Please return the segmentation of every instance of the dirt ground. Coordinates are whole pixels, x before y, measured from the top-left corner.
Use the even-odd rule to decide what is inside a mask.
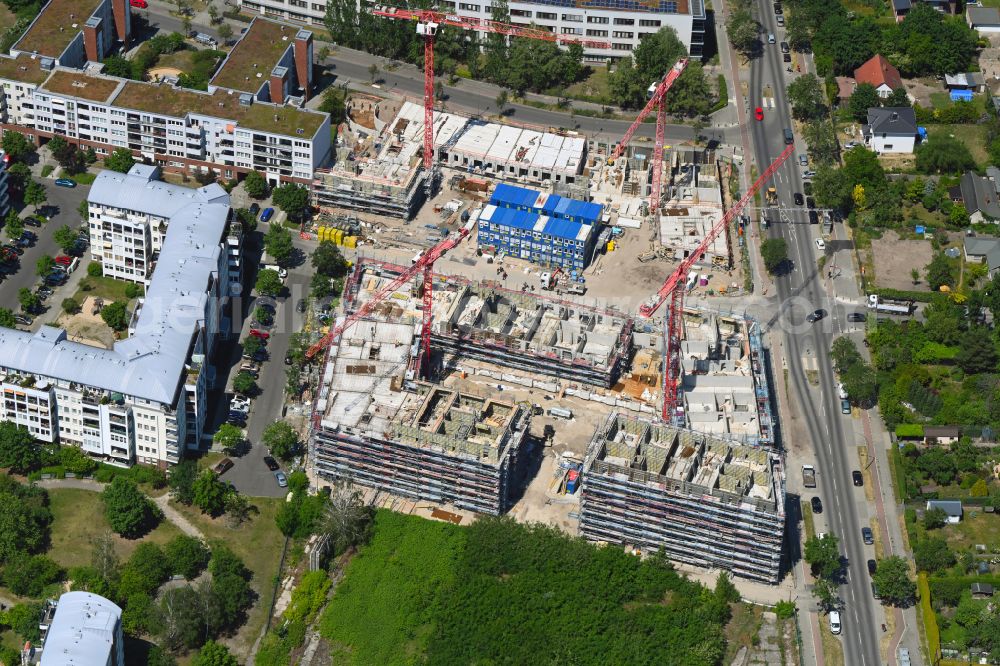
[[[84,300],[81,311],[75,315],[63,314],[57,319],[56,325],[65,329],[70,340],[94,346],[110,349],[114,342],[113,333],[100,316],[91,314],[95,297],[90,296]]]
[[[923,279],[923,269],[932,260],[933,250],[929,240],[901,240],[895,232],[887,231],[882,238],[872,241],[872,254],[876,273],[875,282],[878,287],[895,289],[924,291],[928,290],[926,283]],[[913,267],[921,273],[921,282],[914,286],[911,274]]]
[[[931,101],[930,94],[944,91],[943,82],[933,77],[923,77],[914,79],[904,79],[904,86],[912,99],[921,106],[926,108],[931,106]]]

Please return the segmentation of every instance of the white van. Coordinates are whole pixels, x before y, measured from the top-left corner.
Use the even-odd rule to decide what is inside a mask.
[[[830,629],[831,633],[836,635],[841,633],[841,621],[840,616],[838,611],[830,611],[829,617]]]
[[[272,270],[278,273],[280,278],[283,280],[287,277],[287,270],[276,265],[270,264],[266,264],[262,266],[262,269],[267,270]]]

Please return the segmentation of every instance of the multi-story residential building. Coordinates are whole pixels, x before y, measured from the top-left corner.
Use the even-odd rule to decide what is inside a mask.
[[[42,608],[39,624],[41,635],[40,645],[25,644],[21,656],[21,664],[38,664],[45,666],[124,666],[124,646],[122,622],[122,609],[104,597],[86,591],[73,591],[62,594],[57,601],[48,600]]]
[[[313,33],[261,19],[253,21],[204,91],[178,87],[175,82],[147,83],[100,74],[101,66],[67,56],[68,46],[55,56],[56,48],[37,52],[20,49],[44,17],[51,24],[52,5],[72,0],[52,0],[8,57],[0,54],[0,130],[16,129],[37,143],[58,134],[79,145],[91,147],[101,156],[121,147],[167,171],[183,173],[213,173],[229,179],[256,169],[272,184],[286,182],[311,183],[314,170],[328,162],[332,153],[329,115],[300,107],[312,92]],[[60,27],[70,33],[76,24],[64,18]],[[92,50],[99,55],[103,49],[97,41]]]
[[[707,15],[704,0],[655,0],[649,3],[638,0],[591,0],[585,3],[570,3],[563,0],[511,0],[509,4],[510,22],[516,25],[535,25],[556,34],[569,35],[607,42],[610,48],[584,47],[584,58],[590,61],[605,61],[629,56],[642,38],[664,27],[672,27],[693,58],[701,58],[704,47]],[[323,25],[327,7],[326,0],[238,0],[244,11],[316,25]],[[444,0],[435,5],[439,10],[481,20],[491,18],[491,3],[487,0],[460,1]],[[364,11],[378,3],[367,0],[358,0],[359,11]]]
[[[89,199],[91,235],[110,274],[145,284],[145,291],[132,316],[127,338],[106,349],[71,341],[64,330],[47,325],[34,332],[0,328],[0,391],[4,395],[0,417],[26,426],[38,440],[74,445],[96,458],[112,464],[127,465],[137,462],[163,466],[179,462],[185,449],[199,447],[206,414],[206,393],[215,376],[210,360],[219,337],[227,333],[226,309],[233,284],[230,277],[232,216],[228,194],[216,183],[196,190],[157,181],[158,168],[137,164],[128,175],[103,170],[94,182]],[[157,251],[149,251],[154,233],[148,227],[155,221],[160,239]]]
[[[9,191],[7,170],[7,166],[9,162],[9,156],[2,150],[0,150],[0,217],[6,215],[9,205]]]
[[[22,54],[39,56],[52,59],[54,64],[69,67],[82,67],[88,62],[99,62],[112,53],[116,41],[128,47],[132,36],[131,15],[129,0],[50,0],[10,51],[15,55]]]

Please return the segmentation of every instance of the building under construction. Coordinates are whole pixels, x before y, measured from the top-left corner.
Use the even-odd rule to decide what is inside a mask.
[[[313,433],[310,456],[316,473],[329,480],[347,479],[357,484],[404,497],[452,504],[460,508],[497,516],[507,508],[511,482],[528,429],[529,413],[514,403],[414,381],[412,363],[419,351],[418,327],[408,323],[360,321],[346,331],[329,349],[315,406],[318,424]]]
[[[472,359],[534,375],[541,375],[608,388],[614,385],[630,360],[633,343],[633,320],[619,311],[512,289],[491,281],[475,282],[458,277],[434,274],[431,346],[458,360]],[[344,291],[347,308],[355,309],[383,285],[403,271],[404,267],[368,259],[360,259]],[[420,322],[422,303],[413,283],[404,286],[380,306],[382,315],[395,321]]]
[[[784,530],[784,475],[780,457],[770,449],[745,445],[706,434],[655,423],[614,412],[597,430],[589,446],[583,472],[579,530],[590,539],[624,544],[651,552],[662,548],[670,559],[701,567],[724,569],[737,576],[773,584],[778,581]]]

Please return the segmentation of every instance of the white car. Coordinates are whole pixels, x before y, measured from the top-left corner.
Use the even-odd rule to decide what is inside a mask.
[[[824,251],[826,246],[825,241],[821,238],[816,238],[815,241],[816,248],[821,251]]]
[[[230,406],[230,410],[246,411],[250,408],[250,399],[243,396],[234,396],[231,401]]]
[[[850,141],[843,146],[844,150],[849,150],[860,145],[862,145],[858,142],[854,141]]]

